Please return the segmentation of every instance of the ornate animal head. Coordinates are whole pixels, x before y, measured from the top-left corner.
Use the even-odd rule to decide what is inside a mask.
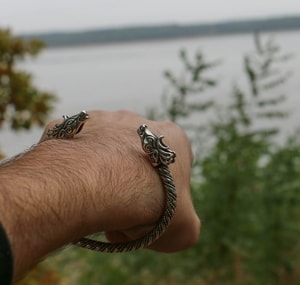
[[[147,126],[144,124],[139,127],[137,131],[140,137],[142,145],[143,150],[149,155],[150,160],[153,165],[153,166],[166,165],[166,166],[174,162],[175,160],[176,154],[174,151],[170,150],[168,146],[164,144],[162,140],[163,136],[158,137],[149,130]]]
[[[47,133],[48,137],[48,139],[66,139],[73,138],[74,135],[80,132],[85,122],[89,117],[87,112],[85,111],[81,111],[80,113],[72,116],[71,117],[67,116],[63,116],[64,121],[60,124],[56,124],[53,129],[49,129]]]

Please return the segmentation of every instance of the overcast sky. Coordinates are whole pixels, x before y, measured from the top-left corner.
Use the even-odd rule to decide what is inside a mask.
[[[48,31],[82,30],[92,28],[102,28],[120,26],[148,24],[173,23],[188,23],[203,22],[258,17],[263,18],[273,16],[300,14],[300,0],[0,0],[0,27],[9,27],[16,33]]]

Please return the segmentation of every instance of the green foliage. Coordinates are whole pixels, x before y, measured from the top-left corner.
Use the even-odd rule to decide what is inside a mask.
[[[194,59],[194,63],[189,60],[186,51],[182,50],[180,53],[180,57],[184,66],[184,72],[183,77],[177,77],[170,71],[165,71],[165,76],[171,86],[170,94],[166,95],[164,105],[164,111],[167,112],[169,118],[175,122],[182,117],[189,117],[193,112],[205,111],[213,105],[213,100],[209,99],[204,99],[199,102],[199,100],[195,102],[194,97],[201,94],[207,90],[207,88],[215,86],[218,83],[212,78],[203,76],[204,71],[213,67],[218,63],[214,62],[207,63],[204,58],[201,52],[197,53]]]
[[[43,47],[44,46],[42,42],[35,40],[30,40],[26,41],[19,37],[14,37],[9,30],[0,30],[0,128],[4,122],[8,122],[13,130],[23,129],[28,129],[35,124],[42,126],[45,122],[53,107],[56,97],[50,93],[38,90],[32,83],[32,75],[24,71],[18,70],[16,67],[16,63],[28,57],[36,57]]]
[[[219,61],[207,62],[201,52],[197,52],[192,62],[184,49],[180,53],[180,58],[183,65],[183,70],[182,75],[177,76],[170,71],[165,71],[164,75],[169,83],[169,88],[163,96],[163,109],[161,114],[155,113],[154,109],[150,109],[149,112],[154,117],[166,117],[175,122],[177,122],[183,118],[189,117],[193,114],[205,111],[209,109],[213,106],[213,102],[212,98],[208,98],[203,94],[208,88],[216,86],[217,82],[216,80],[208,76],[204,76],[206,70],[211,69],[217,65]],[[200,100],[198,98],[203,95]]]
[[[257,251],[253,261],[252,267],[255,272],[265,283],[260,284],[299,284],[299,240],[300,228],[299,224],[300,210],[299,190],[300,188],[300,166],[299,162],[300,154],[300,146],[299,141],[290,141],[283,147],[277,149],[272,155],[263,170],[262,190],[260,194],[261,212],[258,217],[262,219],[261,224],[261,228],[258,234],[257,239],[264,251]]]
[[[201,268],[201,278],[208,284],[299,284],[299,244],[298,239],[300,228],[299,186],[300,176],[299,157],[300,145],[295,138],[280,147],[275,144],[276,136],[280,131],[277,123],[288,115],[284,108],[286,98],[281,89],[290,75],[284,64],[291,56],[282,54],[280,48],[270,39],[264,42],[255,34],[255,50],[244,57],[245,74],[249,84],[249,90],[244,90],[236,84],[233,86],[228,106],[222,106],[212,99],[211,105],[215,111],[215,119],[201,122],[207,126],[211,142],[203,148],[203,143],[193,140],[196,153],[194,167],[197,177],[193,177],[193,192],[196,204],[203,226],[200,243],[195,247],[192,255],[195,265],[193,275],[198,274],[196,268]],[[188,98],[194,97],[193,81],[188,82],[186,87],[179,78],[168,75],[170,84],[175,91],[165,107],[165,117],[182,124],[182,118],[196,118],[194,112],[199,103],[187,104]],[[185,68],[185,75],[194,78],[195,69],[182,58]],[[208,69],[202,68],[198,78],[204,78]],[[205,109],[196,109],[198,119]],[[196,127],[191,130],[197,133],[201,129]],[[210,66],[204,59],[203,66]],[[201,87],[195,94],[201,94]],[[196,84],[202,84],[200,79]]]

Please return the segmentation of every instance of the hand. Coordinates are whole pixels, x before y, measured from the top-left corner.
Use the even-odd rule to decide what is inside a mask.
[[[35,261],[56,248],[80,237],[103,230],[111,241],[125,241],[139,237],[147,233],[160,218],[165,204],[164,191],[158,174],[143,151],[136,130],[142,124],[146,123],[154,134],[165,136],[164,142],[177,153],[176,162],[170,168],[177,189],[178,201],[174,218],[166,232],[150,248],[158,251],[171,252],[184,249],[194,244],[198,238],[200,227],[200,222],[194,210],[189,190],[192,155],[190,144],[184,132],[172,122],[159,122],[149,121],[138,115],[127,111],[112,112],[98,111],[91,111],[82,131],[71,140],[47,140],[46,131],[62,120],[53,121],[47,126],[38,146],[8,166],[0,169],[0,179],[7,182],[4,190],[14,189],[10,194],[12,200],[24,201],[24,207],[16,219],[16,213],[12,214],[10,210],[14,203],[10,203],[0,214],[11,241],[16,262],[17,272],[22,272]],[[22,180],[17,174],[23,170]],[[23,247],[26,240],[27,246]]]
[[[93,147],[93,149],[101,148],[101,143],[110,143],[110,153],[115,153],[116,162],[112,165],[119,165],[112,172],[111,180],[116,181],[120,180],[117,186],[110,190],[111,198],[115,203],[109,207],[118,211],[119,215],[113,216],[109,215],[108,224],[105,229],[107,238],[112,242],[122,242],[138,238],[150,231],[154,226],[163,211],[164,203],[164,194],[158,174],[149,162],[146,154],[142,151],[140,141],[135,131],[141,124],[145,123],[158,134],[164,134],[166,143],[172,146],[177,154],[176,164],[170,166],[175,182],[178,194],[177,210],[169,228],[159,240],[149,247],[152,249],[167,252],[182,250],[194,244],[199,234],[199,220],[194,210],[189,190],[190,180],[190,172],[192,161],[192,154],[190,144],[184,132],[177,126],[170,122],[157,122],[149,121],[135,114],[126,111],[114,112],[101,112],[89,112],[90,120],[88,120],[81,133],[82,137],[77,139],[86,138],[86,143],[91,144],[98,134],[97,142],[100,146]],[[92,211],[93,220],[97,221],[97,215],[95,215],[99,210],[88,206]],[[47,128],[51,128],[60,121],[54,121]],[[123,165],[125,159],[129,158],[130,164]],[[45,133],[42,137],[42,141],[46,139]],[[132,202],[131,206],[126,202]]]

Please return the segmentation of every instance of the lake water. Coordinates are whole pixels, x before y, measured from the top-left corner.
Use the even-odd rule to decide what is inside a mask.
[[[123,44],[53,49],[47,49],[36,59],[22,63],[20,67],[34,74],[34,81],[38,88],[53,92],[60,98],[52,115],[53,118],[74,114],[82,110],[99,109],[111,110],[128,109],[143,114],[148,106],[160,106],[160,99],[167,82],[163,79],[163,71],[169,69],[180,74],[181,66],[178,55],[180,49],[186,49],[191,56],[198,50],[203,51],[207,58],[212,60],[221,59],[223,63],[213,71],[214,76],[220,79],[219,86],[212,91],[222,100],[227,97],[233,82],[237,82],[245,86],[242,57],[245,53],[253,50],[253,35],[237,35],[231,36],[197,38],[162,41],[130,43]],[[300,114],[299,110],[300,100],[298,93],[300,89],[300,31],[277,33],[272,34],[277,43],[287,52],[292,52],[295,56],[289,65],[295,74],[284,89],[289,96],[288,107],[295,114],[283,125],[285,134],[292,132],[294,126],[299,124]],[[0,143],[2,149],[6,154],[11,155],[18,153],[29,147],[37,141],[41,133],[41,129],[36,128],[29,132],[22,131],[15,134],[8,130],[1,130]]]

